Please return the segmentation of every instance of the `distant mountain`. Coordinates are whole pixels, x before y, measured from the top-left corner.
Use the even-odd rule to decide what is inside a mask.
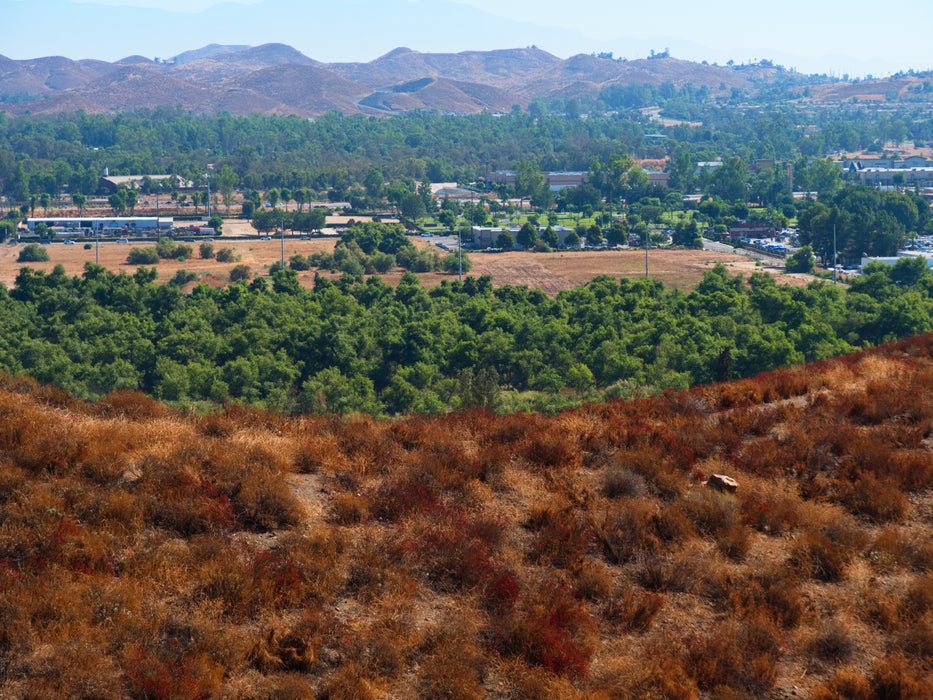
[[[199,113],[290,114],[311,117],[332,111],[377,115],[421,109],[460,113],[508,111],[515,104],[525,107],[538,98],[597,96],[607,87],[642,84],[707,87],[712,95],[727,94],[734,88],[755,90],[781,79],[803,78],[769,66],[722,67],[669,58],[658,58],[623,61],[581,54],[564,60],[537,48],[451,53],[424,53],[405,48],[396,49],[368,63],[321,63],[284,44],[273,43],[255,47],[212,45],[183,53],[168,61],[153,61],[137,54],[111,63],[97,60],[76,61],[58,56],[19,61],[0,56],[0,107],[11,113],[49,113],[81,109],[91,112],[123,111],[161,106],[176,106]],[[826,100],[847,100],[860,95],[871,96],[907,89],[910,78],[867,81],[813,87],[813,95]]]

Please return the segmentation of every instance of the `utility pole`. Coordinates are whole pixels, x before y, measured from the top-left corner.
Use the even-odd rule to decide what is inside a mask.
[[[837,282],[837,258],[836,235],[836,226],[834,222],[833,229],[833,280],[835,285]]]

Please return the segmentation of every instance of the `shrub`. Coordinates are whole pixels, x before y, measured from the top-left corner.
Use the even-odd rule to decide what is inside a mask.
[[[492,640],[493,646],[500,654],[523,656],[527,663],[545,668],[555,674],[573,677],[584,677],[588,671],[590,659],[593,652],[593,637],[594,625],[582,603],[573,598],[567,589],[546,581],[530,591],[514,614],[497,618],[493,622]]]
[[[181,269],[180,268],[168,283],[173,286],[182,287],[189,283],[198,280],[198,274],[194,272]]]
[[[238,264],[231,269],[229,273],[230,282],[236,282],[244,280],[248,280],[251,276],[251,270],[249,266],[245,264]]]
[[[837,670],[831,678],[813,688],[810,696],[812,700],[869,700],[872,696],[872,689],[869,680],[855,668],[846,667]]]
[[[368,516],[368,503],[366,499],[359,495],[351,493],[344,493],[334,497],[331,506],[331,519],[338,524],[343,525],[351,525],[360,523]]]
[[[20,252],[17,259],[18,262],[48,262],[50,259],[48,251],[44,246],[36,243],[29,243]]]
[[[656,616],[663,606],[664,600],[662,596],[648,591],[641,590],[636,587],[626,587],[623,591],[607,601],[604,614],[607,619],[618,624],[627,632],[643,633],[647,631]]]
[[[752,619],[741,623],[729,622],[718,624],[703,636],[692,635],[685,638],[684,668],[702,690],[711,690],[719,686],[745,691],[761,697],[776,681],[777,664],[781,656],[780,635],[766,619]]]
[[[216,260],[223,263],[236,261],[238,257],[235,252],[233,248],[221,248],[216,251]]]
[[[202,242],[199,247],[199,252],[200,258],[205,259],[211,259],[215,257],[214,247],[213,243],[207,242]]]
[[[304,256],[300,254],[295,254],[289,258],[289,268],[296,271],[305,271],[310,269],[311,267],[310,261]]]
[[[607,498],[618,498],[623,497],[638,498],[644,495],[647,490],[647,485],[644,478],[640,475],[623,466],[615,466],[607,471],[604,477],[602,492]]]
[[[155,247],[150,246],[146,247],[133,247],[130,251],[127,257],[127,263],[134,265],[153,265],[159,263],[160,257]]]
[[[789,495],[781,494],[752,492],[747,494],[742,499],[740,511],[743,523],[761,532],[774,536],[779,536],[792,529],[798,525],[799,517],[797,511],[797,502]]]
[[[532,509],[529,526],[534,530],[534,536],[529,552],[529,558],[533,561],[563,568],[573,568],[581,562],[593,538],[594,532],[586,518],[570,507],[552,504],[547,506]]]
[[[855,515],[861,515],[876,523],[899,522],[905,517],[908,505],[907,498],[892,480],[881,481],[869,472],[862,472],[854,482],[846,479],[837,479],[834,484],[835,500],[844,505]]]
[[[437,497],[427,485],[414,481],[401,480],[384,483],[371,498],[371,511],[378,520],[395,521],[413,512],[423,511],[436,508],[440,505]]]
[[[903,658],[896,656],[890,656],[875,663],[872,668],[870,678],[873,698],[896,698],[904,700],[921,700],[933,696],[933,684],[922,672],[918,673],[907,665]]]
[[[740,523],[739,516],[739,503],[734,496],[708,488],[693,490],[683,502],[684,510],[699,532],[709,535],[717,535],[730,529]]]
[[[845,572],[845,556],[841,547],[824,535],[817,533],[804,533],[794,543],[789,561],[790,565],[804,576],[827,582],[836,582],[843,579]]]
[[[827,662],[838,663],[848,661],[856,651],[856,644],[851,630],[840,619],[833,619],[824,623],[815,635],[806,646],[806,652],[811,656]]]

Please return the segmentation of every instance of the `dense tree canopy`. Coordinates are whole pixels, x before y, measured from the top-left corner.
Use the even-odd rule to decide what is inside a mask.
[[[401,412],[412,410],[438,411],[477,403],[504,408],[562,406],[561,390],[582,399],[594,390],[624,396],[640,387],[656,390],[722,379],[722,356],[729,355],[729,375],[744,376],[777,366],[829,357],[862,346],[933,329],[933,282],[925,265],[905,261],[895,266],[874,266],[847,291],[818,282],[805,289],[778,286],[771,277],[757,273],[747,281],[729,276],[723,266],[715,269],[689,294],[667,290],[659,282],[603,277],[553,298],[523,287],[492,287],[487,277],[448,282],[428,291],[409,273],[394,290],[376,277],[320,280],[314,290],[302,290],[285,271],[276,272],[269,290],[261,279],[214,290],[202,284],[185,296],[176,286],[156,284],[148,267],[132,275],[114,274],[89,262],[81,277],[68,277],[59,266],[50,275],[23,268],[12,291],[0,291],[0,368],[25,373],[90,398],[121,388],[139,388],[168,401],[241,401],[290,410]]]

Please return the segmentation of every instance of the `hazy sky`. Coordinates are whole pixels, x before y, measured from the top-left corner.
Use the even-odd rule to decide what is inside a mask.
[[[82,3],[120,7],[151,8],[151,12],[185,13],[184,23],[196,25],[201,15],[213,17],[197,35],[205,41],[177,49],[169,37],[162,37],[162,52],[144,32],[136,34],[140,54],[168,56],[209,43],[259,44],[274,41],[289,43],[314,59],[367,61],[400,44],[421,51],[511,48],[532,43],[562,58],[579,52],[612,51],[617,57],[636,58],[670,47],[674,57],[723,63],[731,59],[739,63],[764,58],[806,72],[879,76],[906,69],[933,70],[933,0],[901,0],[891,5],[865,0],[783,0],[763,4],[746,0],[496,0],[0,0],[0,7],[36,11],[40,5]],[[302,46],[289,39],[289,19],[320,17],[334,25],[338,13],[351,17],[358,31],[355,38],[340,31],[317,33]],[[232,3],[270,8],[268,23],[251,22],[253,41],[244,41],[245,29],[219,27],[218,14],[234,16],[233,8],[215,7]],[[408,14],[429,17],[431,32],[413,22],[386,20],[389,5],[395,16]],[[0,54],[14,55],[3,45],[24,40],[7,34],[0,41]],[[468,10],[481,11],[471,23],[464,12]],[[33,55],[45,55],[35,51],[45,46],[32,42]],[[115,44],[97,48],[118,50]]]

